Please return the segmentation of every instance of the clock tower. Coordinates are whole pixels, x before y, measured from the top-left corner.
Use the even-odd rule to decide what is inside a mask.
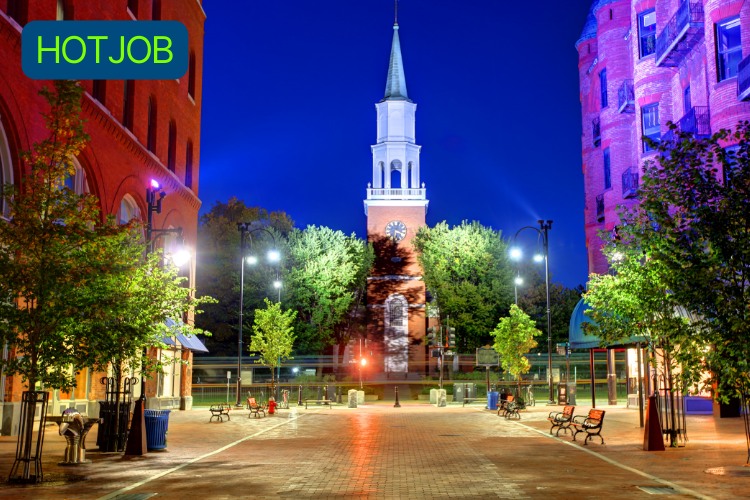
[[[373,159],[372,166],[373,181],[368,186],[364,207],[367,218],[368,241],[374,246],[376,257],[373,273],[368,277],[367,302],[370,318],[367,335],[369,340],[382,347],[383,369],[391,377],[403,376],[410,371],[409,365],[422,367],[425,362],[425,350],[420,341],[426,333],[425,312],[425,287],[411,242],[419,227],[424,226],[428,202],[424,185],[420,180],[420,147],[415,143],[415,120],[416,104],[408,97],[399,37],[399,27],[396,22],[394,28],[390,61],[384,98],[376,104],[377,122],[377,143],[371,147]]]

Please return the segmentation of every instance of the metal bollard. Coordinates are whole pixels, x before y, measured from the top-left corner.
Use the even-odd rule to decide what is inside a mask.
[[[327,401],[329,400],[328,393],[328,385],[325,385],[324,388],[324,399]],[[326,402],[325,405],[330,405],[328,404],[330,403]]]
[[[319,385],[317,388],[317,398],[316,405],[321,405],[320,399],[321,400],[322,398],[322,393],[321,388]]]
[[[394,406],[396,408],[400,408],[401,406],[399,403],[399,397],[398,386],[395,386],[395,394],[396,398]]]
[[[302,399],[302,385],[299,385],[298,394],[298,406],[303,406]]]
[[[338,404],[342,404],[342,397],[341,390],[341,386],[338,386]]]

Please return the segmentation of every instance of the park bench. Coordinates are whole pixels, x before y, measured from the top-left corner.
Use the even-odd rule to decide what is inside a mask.
[[[576,439],[576,435],[581,432],[587,433],[584,443],[585,446],[589,438],[593,436],[598,436],[601,440],[601,444],[605,444],[603,438],[600,434],[602,428],[605,411],[595,409],[591,409],[587,416],[581,415],[574,416],[571,422],[574,431],[573,438],[574,442]]]
[[[508,401],[505,406],[505,410],[504,417],[507,418],[514,416],[520,419],[519,411],[526,409],[525,403],[522,398],[514,398],[513,396],[509,396]]]
[[[503,400],[500,400],[498,404],[498,416],[501,416],[501,413],[504,414],[506,410],[507,405],[511,402],[513,401],[514,397],[512,396],[507,396],[507,399]]]
[[[266,411],[267,407],[263,405],[257,403],[255,397],[247,397],[247,402],[248,408],[250,411],[249,417],[253,415],[257,418],[261,417],[261,412],[263,417],[267,416],[266,415]]]
[[[305,399],[305,408],[306,410],[308,406],[308,402],[313,403],[326,405],[330,405],[335,402],[334,401],[329,399],[319,399],[321,400],[315,399]]]
[[[559,436],[559,433],[562,429],[565,433],[569,431],[573,416],[574,406],[565,406],[563,412],[550,412],[550,413],[547,419],[551,422],[552,426],[550,430],[550,435],[557,428],[556,436]]]
[[[215,404],[210,406],[211,417],[209,422],[211,422],[213,418],[217,418],[219,422],[223,422],[223,416],[226,416],[228,420],[230,420],[229,413],[231,406],[227,404]]]

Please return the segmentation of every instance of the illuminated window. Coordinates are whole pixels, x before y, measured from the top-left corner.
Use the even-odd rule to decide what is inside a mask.
[[[715,25],[718,81],[722,81],[737,76],[738,63],[742,60],[741,34],[740,19],[738,16],[721,21]]]
[[[132,220],[139,218],[139,212],[138,207],[134,199],[129,195],[125,195],[122,200],[120,206],[118,213],[117,219],[120,224],[126,224]]]
[[[650,138],[654,142],[660,142],[661,136],[659,118],[659,112],[658,103],[654,103],[641,108],[643,136]],[[646,152],[653,150],[644,139],[643,144],[643,151]]]
[[[2,125],[0,122],[0,185],[5,184],[13,184],[13,173],[10,152],[8,142]],[[7,216],[9,207],[4,199],[0,198],[0,215]]]
[[[66,11],[65,0],[57,0],[57,11],[56,20],[61,21],[68,20],[68,18],[66,14]]]
[[[656,18],[654,9],[650,9],[639,14],[638,19],[640,54],[641,58],[651,55],[655,52],[656,44]]]

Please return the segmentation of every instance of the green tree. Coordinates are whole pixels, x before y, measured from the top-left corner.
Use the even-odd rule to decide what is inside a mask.
[[[283,310],[280,303],[275,303],[265,299],[266,308],[255,310],[253,329],[254,334],[248,347],[248,351],[260,353],[260,359],[256,362],[268,366],[271,370],[272,382],[275,377],[275,369],[283,360],[290,359],[295,338],[293,325],[297,312],[292,310]]]
[[[510,308],[510,315],[502,318],[492,333],[495,341],[493,348],[498,352],[502,367],[505,371],[516,377],[520,395],[520,375],[528,372],[531,366],[526,356],[537,344],[533,337],[540,335],[534,321],[513,303]]]
[[[288,254],[284,237],[293,229],[294,222],[286,213],[279,211],[270,212],[260,207],[247,207],[244,202],[233,197],[226,203],[216,202],[209,211],[199,218],[196,275],[196,288],[198,296],[209,296],[217,299],[217,303],[205,305],[205,313],[196,319],[196,326],[214,333],[208,343],[212,354],[236,355],[236,340],[239,324],[240,273],[241,266],[240,247],[240,235],[236,223],[245,222],[253,223],[253,228],[260,227],[266,228],[275,235],[282,256],[281,265],[285,267]],[[272,239],[262,230],[252,234],[253,250],[260,258],[256,266],[245,265],[245,279],[243,315],[243,335],[249,340],[255,310],[263,307],[263,298],[276,296],[277,290],[273,288],[276,272],[275,266],[267,266],[263,258],[272,247]]]
[[[450,316],[450,326],[456,328],[456,338],[459,348],[465,352],[487,344],[490,340],[491,332],[498,317],[506,316],[510,305],[514,300],[513,279],[514,271],[508,260],[508,245],[501,233],[478,223],[465,221],[460,225],[451,228],[444,222],[433,227],[423,226],[418,230],[413,242],[426,286],[437,304],[437,308],[432,307],[430,312],[439,314],[443,325]]]
[[[334,355],[338,354],[338,347],[364,331],[364,304],[367,276],[372,268],[374,260],[373,248],[354,234],[347,236],[342,232],[325,227],[309,226],[304,231],[294,230],[289,235],[288,244],[289,252],[288,273],[285,278],[289,285],[284,287],[290,306],[298,311],[298,323],[296,327],[300,342],[298,349],[302,351],[320,351],[326,345],[334,344]]]

